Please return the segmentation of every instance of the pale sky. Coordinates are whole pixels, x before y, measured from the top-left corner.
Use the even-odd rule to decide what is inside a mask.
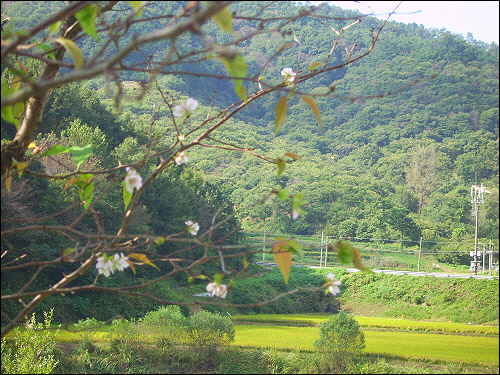
[[[414,23],[429,28],[445,29],[453,33],[462,34],[464,39],[470,31],[475,39],[489,44],[494,41],[499,45],[499,1],[402,1],[396,12],[400,14],[391,15],[390,20],[405,23]],[[401,1],[329,1],[328,3],[346,9],[358,10],[365,15],[373,13],[383,20]]]

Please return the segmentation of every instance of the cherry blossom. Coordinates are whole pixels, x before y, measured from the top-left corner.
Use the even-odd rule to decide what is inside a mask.
[[[185,115],[189,116],[198,106],[198,101],[194,99],[190,98],[188,98],[185,102],[181,102],[179,106],[178,104],[174,109],[173,114],[175,117],[181,117]]]
[[[102,274],[106,277],[110,276],[110,274],[114,273],[114,264],[113,260],[107,257],[107,254],[102,255],[104,256],[98,257],[96,267],[98,270],[98,274]]]
[[[118,271],[122,271],[126,268],[130,266],[128,262],[127,263],[128,258],[122,253],[119,255],[116,253],[115,252],[113,263],[116,268]]]
[[[182,163],[186,163],[190,160],[189,159],[186,154],[182,151],[175,159],[176,164],[179,165],[184,164]]]
[[[126,188],[128,192],[132,193],[134,188],[138,189],[142,187],[142,177],[137,173],[135,169],[130,169],[132,168],[128,167],[125,169],[127,170],[127,174],[125,178],[125,182]]]
[[[335,279],[335,275],[332,273],[328,273],[326,277],[327,279],[327,283],[329,284],[328,288],[330,293],[335,296],[341,292],[339,287],[341,284],[341,282]]]
[[[291,83],[295,80],[297,74],[294,72],[293,72],[292,68],[284,68],[281,72],[281,76],[282,74],[285,78],[286,83],[290,84]]]
[[[196,236],[199,229],[199,225],[196,221],[196,223],[194,223],[190,220],[189,220],[184,223],[187,225],[187,226],[190,233],[194,236]]]
[[[128,258],[122,253],[119,255],[115,253],[114,257],[108,256],[105,252],[102,257],[98,257],[96,267],[98,270],[98,274],[102,274],[106,277],[108,277],[115,272],[116,268],[119,271],[125,271],[123,270],[131,265],[127,262]]]
[[[215,282],[211,282],[213,283],[209,283],[206,287],[206,291],[211,292],[212,297],[216,296],[220,298],[225,298],[227,294],[227,287],[225,284],[221,284],[219,287]]]

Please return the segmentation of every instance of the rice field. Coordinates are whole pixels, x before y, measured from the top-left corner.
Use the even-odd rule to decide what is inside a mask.
[[[354,316],[362,328],[380,328],[397,330],[414,331],[439,332],[450,333],[476,334],[491,335],[499,335],[499,327],[495,326],[490,326],[470,325],[462,323],[444,322],[417,321],[413,320],[392,318],[371,317]],[[323,321],[329,318],[330,315],[312,314],[259,314],[257,315],[234,315],[230,318],[235,322],[248,322],[270,324],[283,324],[294,325],[317,326]]]
[[[445,334],[410,332],[399,332],[384,330],[363,330],[366,344],[365,353],[374,354],[381,354],[400,357],[469,363],[499,364],[499,336],[469,336],[453,334]],[[319,329],[315,327],[299,327],[268,325],[235,325],[236,332],[234,345],[246,347],[252,347],[273,348],[285,350],[301,350],[310,351],[314,349],[313,343],[319,337]]]

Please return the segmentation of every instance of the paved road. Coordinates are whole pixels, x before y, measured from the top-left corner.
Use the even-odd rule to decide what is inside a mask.
[[[420,272],[408,271],[386,270],[372,270],[373,272],[378,273],[382,273],[398,275],[419,276],[429,276],[449,278],[463,278],[486,279],[499,279],[499,276],[488,276],[468,274],[458,274],[438,273]],[[276,263],[270,262],[255,262],[256,264],[263,265],[272,266],[276,266]],[[355,268],[347,268],[347,272],[359,272],[359,270]],[[321,268],[318,266],[305,266],[311,268]],[[296,267],[305,267],[302,265],[293,265]]]

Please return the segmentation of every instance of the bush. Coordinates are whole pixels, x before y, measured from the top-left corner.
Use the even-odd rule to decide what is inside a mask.
[[[220,353],[227,348],[230,343],[234,341],[235,332],[233,324],[230,318],[205,311],[200,311],[190,317],[188,328],[188,342],[196,348],[199,358],[208,368],[212,367],[217,363]]]
[[[176,305],[171,305],[167,306],[161,306],[158,310],[149,312],[145,314],[144,318],[139,319],[140,324],[151,326],[166,326],[170,327],[181,328],[185,327],[187,323],[187,319],[182,313],[180,307]]]
[[[49,330],[53,314],[53,309],[48,312],[44,312],[44,323],[38,323],[34,312],[31,318],[27,319],[27,330],[22,330],[16,327],[16,338],[14,351],[7,347],[5,337],[1,343],[1,373],[8,373],[41,374],[49,374],[54,370],[59,361],[54,358],[54,351],[56,348],[55,336],[57,333]],[[39,332],[38,330],[46,330]]]
[[[315,348],[319,351],[319,366],[321,370],[332,371],[343,371],[347,365],[351,363],[354,358],[360,355],[365,347],[365,342],[364,335],[357,321],[342,311],[330,317],[330,319],[319,324],[320,336],[314,343]]]

